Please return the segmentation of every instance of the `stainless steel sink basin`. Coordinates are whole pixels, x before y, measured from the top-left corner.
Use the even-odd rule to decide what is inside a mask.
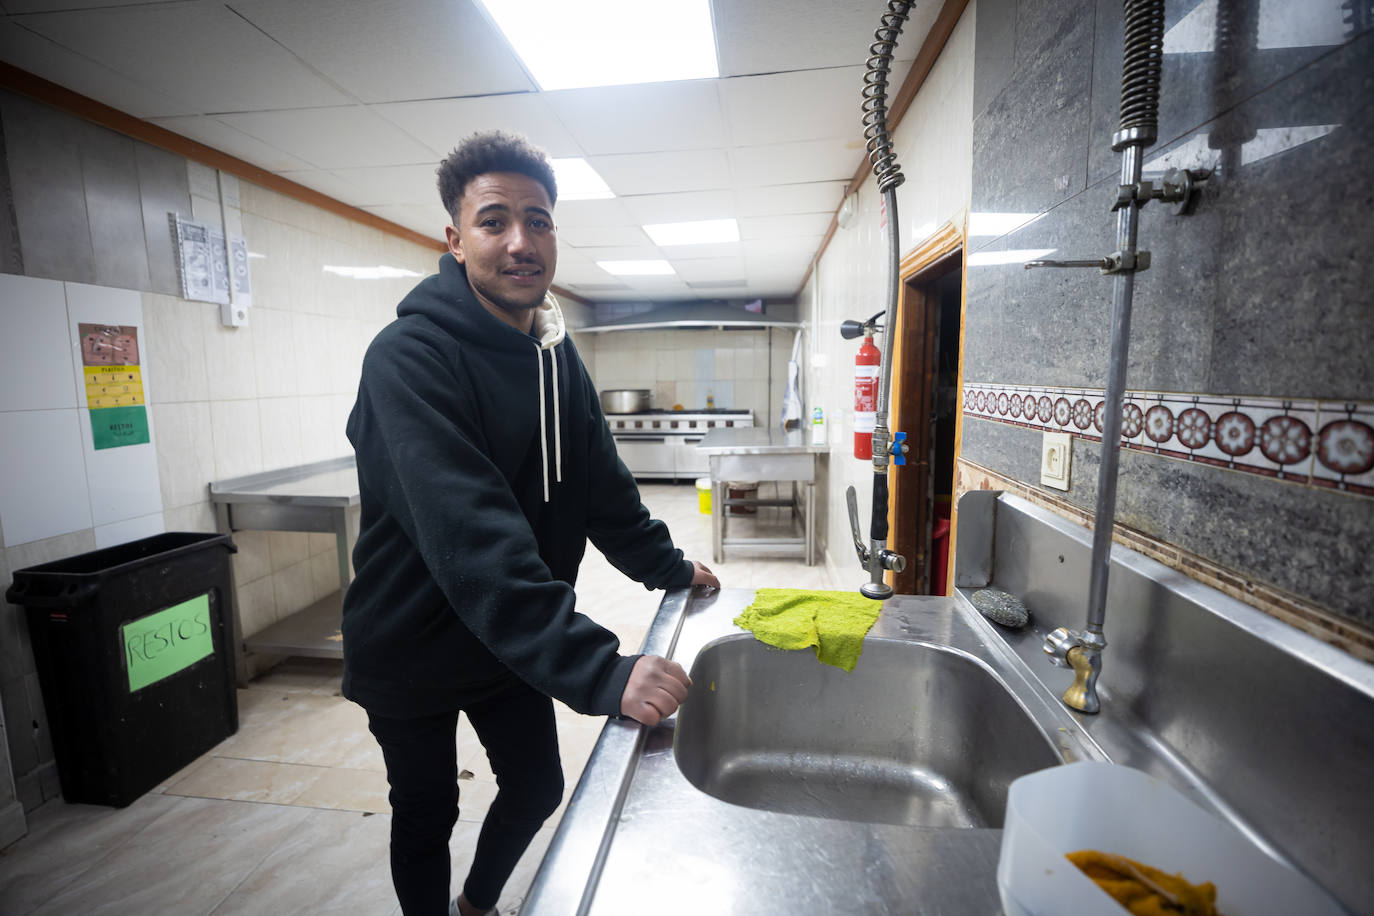
[[[850,673],[818,662],[811,650],[785,651],[769,648],[749,635],[732,635],[703,646],[691,667],[692,688],[678,715],[673,751],[679,768],[690,783],[715,798],[749,808],[878,824],[973,828],[1002,826],[1009,783],[1021,775],[1064,762],[1060,754],[991,668],[958,649],[921,642],[869,637],[856,669]]]

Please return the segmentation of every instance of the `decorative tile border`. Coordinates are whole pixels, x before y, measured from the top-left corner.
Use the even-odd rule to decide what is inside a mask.
[[[1222,566],[1206,558],[1118,523],[1113,528],[1113,540],[1326,642],[1365,661],[1374,662],[1374,631],[1358,622],[1340,616],[1305,599]],[[1094,513],[1075,505],[1057,494],[1010,478],[959,457],[956,461],[955,506],[963,493],[975,490],[1005,490],[1088,528],[1093,528]]]
[[[1178,459],[1366,496],[1374,496],[1374,404],[1342,401],[1286,400],[1259,397],[1127,391],[1123,408],[1122,447]],[[962,407],[965,415],[1029,428],[1068,433],[1100,442],[1104,412],[1104,390],[1097,389],[965,384]]]

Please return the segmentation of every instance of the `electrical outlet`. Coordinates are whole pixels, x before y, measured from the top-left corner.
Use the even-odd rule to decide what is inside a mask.
[[[1041,485],[1067,491],[1070,485],[1071,445],[1072,437],[1069,433],[1044,432],[1042,446]]]

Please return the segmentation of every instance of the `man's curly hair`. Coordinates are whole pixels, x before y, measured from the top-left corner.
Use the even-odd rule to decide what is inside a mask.
[[[463,140],[441,163],[437,171],[438,187],[443,205],[454,223],[458,225],[460,200],[468,183],[479,175],[494,172],[512,172],[527,176],[540,182],[548,192],[551,204],[556,203],[557,191],[554,172],[544,152],[531,144],[522,136],[500,131],[473,134]]]

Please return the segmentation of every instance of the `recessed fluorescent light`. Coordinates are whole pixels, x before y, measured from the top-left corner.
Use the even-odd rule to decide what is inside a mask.
[[[420,277],[424,275],[410,270],[382,265],[376,266],[346,266],[324,265],[323,272],[355,279],[387,279],[407,277]]]
[[[504,35],[541,89],[551,90],[694,79],[711,79],[719,76],[709,0],[678,0],[648,3],[643,0],[480,0],[489,16]]]
[[[572,200],[607,199],[615,196],[601,177],[583,158],[550,159],[558,188],[559,201]]]
[[[644,259],[640,260],[596,261],[597,265],[603,270],[611,274],[621,276],[653,276],[672,275],[676,273],[667,260],[659,259]]]
[[[740,237],[737,221],[733,218],[725,219],[707,220],[647,225],[643,227],[655,244],[662,246],[685,245],[738,241]]]

